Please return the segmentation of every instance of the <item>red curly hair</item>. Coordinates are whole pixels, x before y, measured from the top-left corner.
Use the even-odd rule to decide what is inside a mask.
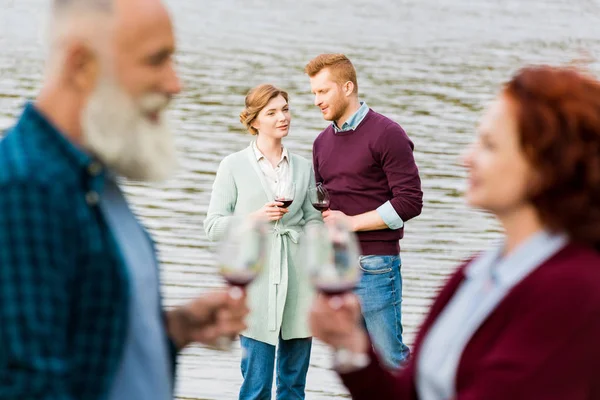
[[[503,92],[515,106],[521,145],[526,157],[535,170],[537,179],[531,190],[530,197],[543,223],[552,231],[566,232],[572,240],[600,249],[600,81],[572,68],[543,66],[522,68],[506,85]]]

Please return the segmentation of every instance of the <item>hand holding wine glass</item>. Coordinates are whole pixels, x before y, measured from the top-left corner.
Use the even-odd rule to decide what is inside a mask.
[[[313,186],[308,189],[308,193],[309,199],[314,208],[321,212],[328,210],[330,206],[330,197],[328,192],[326,188],[319,181],[315,186]]]
[[[368,351],[369,341],[367,333],[362,324],[361,306],[357,296],[353,294],[347,293],[343,295],[334,297],[329,295],[319,294],[314,301],[309,316],[309,323],[312,335],[316,338],[334,348],[337,359],[354,355],[355,354],[364,354]]]
[[[249,311],[244,296],[238,299],[233,299],[226,291],[218,290],[205,293],[186,304],[175,308],[166,312],[167,326],[169,336],[178,349],[182,349],[192,342],[197,342],[212,346],[217,346],[222,337],[235,336],[246,328],[244,320]]]
[[[283,205],[283,203],[275,201],[266,202],[265,205],[258,210],[251,214],[251,217],[263,221],[271,222],[272,221],[277,221],[280,219],[288,212],[287,209],[281,208]]]

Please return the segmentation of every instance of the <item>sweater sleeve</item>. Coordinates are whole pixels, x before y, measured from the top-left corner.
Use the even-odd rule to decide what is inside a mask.
[[[213,186],[207,216],[204,222],[204,227],[206,235],[212,241],[218,241],[222,239],[233,216],[237,199],[237,189],[235,181],[231,172],[225,160],[220,163]]]
[[[373,399],[390,400],[417,400],[413,377],[414,375],[414,363],[410,362],[408,366],[395,374],[383,367],[378,355],[373,351],[372,346],[369,355],[371,362],[364,368],[353,372],[340,374],[343,383],[348,389],[353,399],[358,400],[369,400]]]
[[[421,183],[418,169],[413,156],[413,144],[408,137],[402,128],[397,123],[390,123],[376,142],[376,150],[380,158],[380,162],[387,178],[388,184],[392,193],[392,198],[389,202],[400,218],[405,222],[419,215],[421,212],[423,204],[423,194],[421,188]]]

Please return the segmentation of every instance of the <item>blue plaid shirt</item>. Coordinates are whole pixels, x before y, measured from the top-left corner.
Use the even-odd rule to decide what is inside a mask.
[[[28,104],[16,126],[0,142],[0,399],[39,400],[93,400],[106,398],[122,356],[127,332],[130,292],[127,269],[123,257],[98,205],[105,178],[102,166],[74,146],[47,121],[32,105]]]

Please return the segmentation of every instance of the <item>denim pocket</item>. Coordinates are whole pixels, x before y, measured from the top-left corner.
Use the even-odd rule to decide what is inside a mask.
[[[371,255],[367,256],[361,256],[359,259],[359,265],[364,274],[385,274],[391,272],[394,265],[394,261],[396,260],[397,256],[384,256]]]

